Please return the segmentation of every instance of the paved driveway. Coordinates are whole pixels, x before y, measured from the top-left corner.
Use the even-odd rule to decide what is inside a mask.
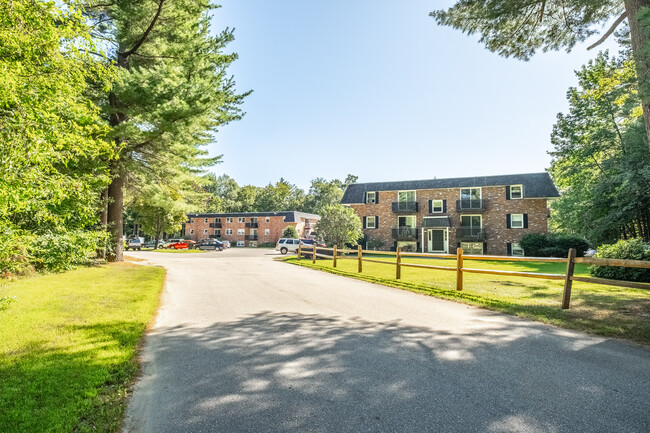
[[[168,268],[167,285],[158,319],[147,339],[143,356],[144,370],[130,403],[125,432],[512,432],[650,432],[650,350],[610,340],[562,330],[467,306],[273,261],[276,251],[233,248],[225,252],[180,255],[138,252],[132,254]]]

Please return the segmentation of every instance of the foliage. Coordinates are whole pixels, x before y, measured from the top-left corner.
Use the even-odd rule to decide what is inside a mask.
[[[288,226],[283,230],[282,234],[282,238],[298,238],[298,234],[296,228],[293,226]]]
[[[262,248],[274,248],[276,244],[273,242],[264,242],[257,245],[259,246],[257,247]]]
[[[0,299],[11,293],[19,293],[19,301],[0,313],[0,334],[3,340],[0,349],[0,432],[118,432],[121,426],[129,389],[138,371],[138,347],[147,325],[152,318],[157,306],[164,279],[163,268],[130,265],[126,264],[83,268],[74,271],[17,279],[0,288]]]
[[[2,311],[8,309],[10,305],[11,304],[17,301],[17,297],[13,296],[4,296],[0,297],[0,311]]]
[[[94,46],[79,9],[73,3],[61,8],[59,2],[42,2],[26,0],[0,2],[0,134],[0,231],[3,235],[0,257],[1,272],[23,273],[29,269],[25,252],[29,249],[32,238],[46,233],[90,230],[97,223],[100,192],[109,182],[108,165],[114,154],[112,144],[105,139],[107,128],[95,106],[86,98],[91,86],[108,89],[111,68],[95,61],[87,54]]]
[[[37,270],[41,270],[53,272],[59,272],[72,269],[79,265],[88,263],[90,258],[98,248],[104,246],[107,240],[107,233],[102,231],[69,230],[61,233],[49,233],[38,236],[30,246],[30,254],[33,258],[33,262]]]
[[[558,114],[558,120],[552,132],[553,158],[550,170],[555,182],[561,189],[562,197],[553,203],[553,221],[559,230],[588,238],[594,243],[611,242],[621,238],[640,236],[650,241],[650,154],[647,147],[635,77],[635,67],[628,54],[619,58],[610,58],[605,52],[576,72],[580,87],[570,89],[568,93],[570,109],[568,114]]]
[[[599,246],[594,257],[601,258],[607,258],[650,261],[650,246],[641,239],[636,238],[627,240],[621,240],[613,244]],[[650,282],[650,269],[629,268],[610,266],[591,266],[589,269],[591,275],[595,277],[631,281]]]
[[[335,245],[342,247],[348,244],[355,244],[363,235],[362,224],[360,219],[353,209],[339,204],[332,204],[323,209],[317,230],[318,237],[331,246]]]
[[[520,245],[523,249],[526,256],[533,257],[566,257],[570,248],[575,248],[577,256],[582,257],[590,247],[587,241],[580,237],[565,234],[543,233],[525,234],[520,241]]]

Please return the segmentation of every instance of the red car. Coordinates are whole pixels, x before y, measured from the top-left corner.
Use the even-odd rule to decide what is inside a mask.
[[[195,242],[191,240],[182,240],[175,239],[177,240],[172,240],[170,244],[166,248],[173,249],[192,249],[194,246]]]

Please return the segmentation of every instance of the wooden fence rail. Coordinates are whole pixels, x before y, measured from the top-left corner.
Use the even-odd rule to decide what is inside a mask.
[[[361,245],[356,249],[338,249],[336,245],[332,248],[319,247],[315,245],[311,248],[300,245],[298,251],[298,261],[303,256],[311,258],[313,264],[318,257],[333,260],[333,267],[337,267],[337,261],[342,259],[349,260],[356,260],[358,264],[358,273],[363,272],[363,261],[396,266],[396,279],[401,279],[403,267],[438,270],[453,271],[457,272],[456,290],[463,291],[463,273],[472,273],[553,280],[564,280],[564,287],[562,301],[562,309],[570,308],[572,285],[573,281],[585,282],[605,285],[650,290],[650,283],[644,283],[589,277],[574,276],[574,268],[576,263],[604,266],[611,266],[650,269],[650,261],[613,259],[586,257],[576,257],[576,249],[570,249],[567,258],[494,256],[478,255],[464,255],[462,248],[457,248],[457,254],[432,254],[404,252],[398,247],[396,252],[374,251],[362,250]],[[482,269],[468,268],[464,266],[464,260],[487,261],[528,261],[552,263],[566,263],[566,274],[555,274],[511,271],[491,269]],[[425,258],[437,258],[456,259],[456,267],[418,264],[402,262],[404,257]],[[382,260],[362,257],[364,253],[374,255],[383,255],[393,257],[395,261]],[[333,254],[321,254],[326,251]]]

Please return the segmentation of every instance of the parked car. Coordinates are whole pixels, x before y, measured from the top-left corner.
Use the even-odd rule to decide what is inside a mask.
[[[142,248],[143,244],[141,239],[136,237],[134,238],[130,238],[127,240],[124,248],[127,252],[129,249],[136,250],[137,248],[138,252]]]
[[[231,241],[225,240],[221,240],[218,242],[221,242],[224,246],[225,248],[229,248],[231,247],[230,242]]]
[[[314,241],[316,240],[308,239],[300,239],[300,245],[302,245],[302,247],[312,247],[315,245],[314,244],[318,247],[326,247],[326,244],[319,242]]]
[[[196,249],[205,250],[214,250],[223,251],[224,247],[222,243],[215,239],[205,239],[200,241],[196,244],[194,248]]]
[[[150,248],[154,249],[156,246],[156,242],[155,240],[152,240],[145,242],[143,245],[144,248]],[[163,240],[159,240],[158,243],[158,248],[163,248],[164,241]]]
[[[290,251],[291,252],[295,252],[299,249],[300,240],[295,238],[280,238],[276,244],[276,251],[280,251],[282,255]]]
[[[168,245],[167,246],[168,249],[189,249],[189,245],[188,241],[181,239],[172,239]]]

